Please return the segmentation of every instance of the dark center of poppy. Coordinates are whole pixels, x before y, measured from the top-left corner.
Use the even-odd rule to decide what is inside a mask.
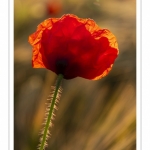
[[[56,65],[57,73],[59,74],[63,74],[64,75],[65,70],[67,66],[67,60],[65,59],[61,59],[56,61]]]

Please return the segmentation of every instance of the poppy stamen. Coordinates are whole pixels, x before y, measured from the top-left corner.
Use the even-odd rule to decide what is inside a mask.
[[[66,68],[68,63],[66,59],[61,59],[56,61],[56,65],[57,73],[60,74],[64,74]]]

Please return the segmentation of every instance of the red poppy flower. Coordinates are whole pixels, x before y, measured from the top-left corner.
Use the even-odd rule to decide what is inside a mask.
[[[50,18],[38,25],[36,32],[29,36],[29,42],[33,47],[32,66],[35,68],[46,68],[58,74],[63,74],[65,79],[71,79],[77,77],[81,77],[94,80],[99,79],[107,75],[111,69],[116,58],[119,52],[118,47],[115,36],[107,29],[102,29],[91,19],[81,19],[74,15],[70,14],[66,14],[59,18]]]
[[[51,1],[46,4],[47,11],[48,15],[55,15],[59,13],[61,11],[62,7],[62,6],[60,2],[55,0],[56,1]]]

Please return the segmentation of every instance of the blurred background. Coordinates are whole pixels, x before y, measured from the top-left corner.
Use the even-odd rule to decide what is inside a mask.
[[[92,81],[81,78],[77,78],[70,80],[63,80],[62,86],[63,90],[62,96],[59,105],[59,109],[56,113],[56,117],[53,128],[51,130],[52,136],[48,141],[48,146],[45,150],[136,150],[136,4],[135,0],[60,0],[14,0],[14,150],[36,150],[39,143],[39,132],[42,127],[41,125],[44,119],[45,105],[46,100],[57,77],[55,73],[45,69],[33,69],[31,65],[32,48],[28,42],[29,35],[36,31],[37,24],[50,17],[60,17],[64,14],[69,13],[74,14],[81,18],[89,18],[94,19],[97,24],[102,28],[108,28],[116,37],[118,41],[120,53],[114,64],[113,68],[108,75],[100,80]]]

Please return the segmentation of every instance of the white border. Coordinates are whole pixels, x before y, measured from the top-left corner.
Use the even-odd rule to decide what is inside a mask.
[[[137,34],[136,43],[137,47],[136,48],[136,109],[137,107],[136,112],[136,146],[137,150],[141,150],[142,149],[142,145],[141,140],[142,142],[141,135],[141,116],[142,118],[141,111],[141,2],[142,1],[138,0],[136,2],[136,36]]]
[[[142,80],[141,85],[142,97],[141,101],[142,107],[142,128],[141,132],[142,136],[141,135],[142,145],[142,150],[149,150],[150,148],[150,15],[149,17],[150,11],[149,2],[146,0],[141,0],[142,4],[142,17],[141,21],[142,27],[142,33],[141,37],[142,49],[141,48],[142,54],[141,52],[142,62],[141,68],[142,74]]]
[[[9,0],[9,150],[13,150],[14,148],[14,2],[13,0]]]
[[[9,102],[8,101],[9,95],[9,91],[8,87],[9,87],[8,75],[9,69],[8,71],[9,66],[8,59],[8,33],[9,35],[8,30],[8,1],[6,0],[1,0],[0,3],[0,20],[1,18],[0,27],[0,121],[0,137],[1,149],[8,149],[8,145],[9,133],[8,129],[9,127],[9,121],[8,117],[9,115],[8,106]]]

